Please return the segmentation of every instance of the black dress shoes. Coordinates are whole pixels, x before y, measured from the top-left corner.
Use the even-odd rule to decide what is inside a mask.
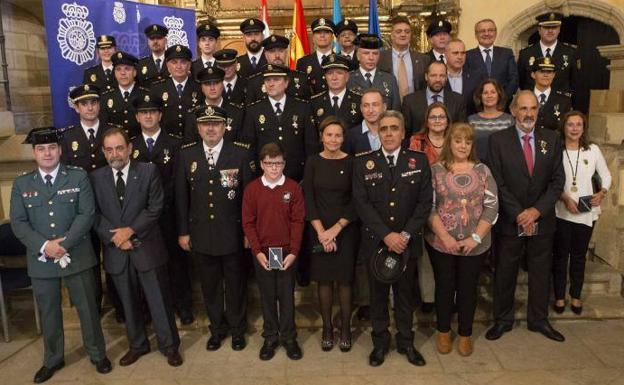
[[[128,366],[134,363],[142,356],[149,353],[150,349],[144,350],[137,350],[131,349],[120,359],[119,364],[121,366]]]
[[[187,309],[184,309],[179,311],[179,315],[180,321],[183,325],[188,325],[194,322],[194,317],[192,311],[191,311]]]
[[[559,306],[555,304],[553,304],[553,309],[557,314],[561,314],[563,313],[565,309],[565,305]]]
[[[583,308],[583,306],[576,306],[572,304],[570,304],[570,307],[573,313],[577,315],[581,315]]]
[[[550,339],[559,342],[565,342],[565,337],[561,333],[556,330],[546,321],[545,321],[540,324],[536,325],[529,325],[528,330],[541,333],[541,334]]]
[[[500,323],[496,323],[487,331],[486,335],[486,339],[491,340],[496,340],[500,338],[504,333],[512,330],[512,326],[511,325],[507,325]]]
[[[270,360],[274,357],[278,344],[277,342],[273,342],[267,341],[265,340],[259,354],[259,358],[264,361],[266,361]]]
[[[98,373],[102,374],[106,374],[112,371],[112,365],[110,361],[106,356],[102,360],[98,361],[91,360],[91,363],[95,366]]]
[[[42,383],[50,379],[54,374],[57,370],[59,370],[64,367],[65,364],[63,360],[62,362],[55,366],[50,368],[43,366],[37,371],[34,377],[34,383]]]
[[[434,303],[430,302],[423,302],[421,305],[421,312],[425,314],[431,314],[434,310]]]
[[[208,340],[207,342],[206,349],[210,351],[215,351],[219,349],[224,338],[224,336],[213,334]]]
[[[236,351],[240,351],[244,349],[246,346],[246,341],[243,335],[234,335],[232,336],[231,345],[232,349]]]
[[[379,366],[383,364],[385,360],[385,355],[388,351],[386,349],[378,348],[374,348],[374,350],[370,353],[369,358],[369,365],[375,367]]]
[[[167,361],[170,366],[175,367],[182,365],[183,361],[182,357],[179,353],[178,349],[173,348],[166,351],[165,354]]]
[[[398,353],[406,356],[408,361],[412,364],[416,366],[424,366],[426,363],[422,355],[412,346],[408,346],[407,348],[398,348],[397,351]]]
[[[359,307],[356,313],[356,316],[359,321],[370,321],[370,306],[366,305]]]
[[[302,351],[298,344],[296,340],[290,340],[292,341],[288,341],[284,342],[283,346],[285,347],[286,351],[287,357],[292,360],[298,360],[302,358]]]

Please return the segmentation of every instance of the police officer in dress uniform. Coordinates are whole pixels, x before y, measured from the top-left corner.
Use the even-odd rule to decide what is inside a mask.
[[[178,216],[179,243],[182,248],[193,253],[199,264],[199,272],[203,296],[210,325],[211,335],[207,342],[206,349],[212,351],[219,349],[223,340],[228,333],[232,334],[232,350],[243,350],[246,345],[244,334],[247,328],[246,313],[246,291],[247,269],[245,261],[247,254],[243,252],[243,234],[241,224],[241,207],[244,186],[253,178],[255,163],[251,158],[248,145],[224,140],[225,126],[228,118],[226,110],[217,106],[204,105],[195,110],[196,122],[201,140],[182,146],[176,176],[176,204]]]
[[[225,132],[224,137],[226,141],[231,142],[236,141],[242,132],[242,128],[245,112],[242,105],[238,105],[231,102],[226,101],[223,95],[224,91],[224,86],[223,82],[225,74],[224,71],[217,67],[211,67],[200,70],[197,77],[205,100],[201,105],[194,108],[191,113],[187,114],[185,126],[185,139],[190,142],[199,140],[200,138],[197,128],[196,112],[199,110],[204,110],[206,105],[210,105],[223,108],[227,113],[225,120]]]
[[[153,81],[155,81],[167,78],[169,74],[165,61],[165,51],[167,47],[167,37],[169,30],[163,25],[153,24],[146,27],[144,31],[148,41],[148,45],[151,52],[150,55],[140,59],[137,67],[139,72],[138,73],[137,80],[142,86],[149,87]]]
[[[355,44],[358,32],[357,24],[352,19],[344,19],[335,25],[334,32],[340,49],[339,54],[349,59],[351,66],[350,70],[356,68],[360,65],[357,59],[356,50],[357,48]]]
[[[86,172],[78,167],[67,166],[60,162],[62,151],[60,144],[59,132],[53,127],[31,130],[24,143],[32,144],[34,157],[38,168],[15,179],[11,195],[10,216],[12,229],[17,238],[26,246],[28,271],[42,320],[44,354],[43,365],[34,376],[34,383],[42,383],[51,378],[55,372],[64,366],[63,312],[61,305],[61,279],[68,290],[73,304],[78,312],[85,350],[99,373],[109,373],[112,369],[111,363],[106,356],[105,342],[101,328],[96,300],[96,285],[93,268],[98,262],[89,239],[89,231],[93,223],[95,208],[93,193]]]
[[[446,59],[444,53],[447,45],[451,38],[452,26],[447,20],[441,19],[433,19],[429,25],[426,32],[432,48],[427,53],[431,61],[441,61],[446,63]]]
[[[297,62],[296,69],[307,74],[307,77],[312,94],[317,94],[326,90],[327,88],[322,67],[322,61],[333,52],[332,47],[335,27],[332,21],[326,18],[320,18],[313,21],[311,27],[313,34],[313,41],[316,47],[315,51],[301,58]]]
[[[103,104],[103,119],[110,123],[121,127],[131,136],[137,135],[141,130],[136,120],[134,108],[132,103],[137,98],[148,92],[148,89],[139,86],[135,80],[138,59],[132,55],[118,50],[113,56],[114,73],[118,86],[108,91],[104,91],[101,96]]]
[[[214,53],[215,63],[216,66],[224,71],[224,76],[223,83],[224,87],[223,98],[227,101],[235,104],[242,105],[245,103],[246,96],[247,80],[239,76],[237,72],[237,62],[236,58],[239,53],[233,49],[223,49]]]
[[[331,115],[339,117],[347,126],[347,130],[352,127],[358,125],[362,122],[362,117],[360,107],[360,95],[346,88],[349,77],[350,63],[349,59],[343,56],[335,54],[328,55],[323,63],[323,69],[328,90],[313,96],[311,102],[314,119],[317,126],[327,117]]]
[[[134,101],[136,116],[141,128],[141,134],[131,139],[133,147],[132,159],[141,162],[154,163],[159,170],[164,192],[163,210],[159,219],[159,224],[169,256],[168,263],[168,270],[174,306],[182,324],[187,325],[194,321],[192,310],[192,293],[189,256],[178,246],[175,223],[174,194],[174,180],[175,164],[182,139],[174,134],[164,132],[160,125],[163,101],[157,96],[146,94]]]
[[[263,40],[262,44],[264,52],[264,56],[268,64],[272,64],[288,66],[287,58],[288,54],[289,40],[285,37],[277,35],[272,35]],[[307,83],[308,79],[304,73],[299,71],[289,71],[288,76],[289,80],[286,92],[288,95],[297,97],[306,100],[311,97],[310,88]],[[263,71],[252,75],[248,79],[247,86],[246,103],[249,104],[266,97],[266,88],[264,85],[264,78]]]
[[[286,150],[285,159],[286,163],[284,173],[288,177],[300,182],[303,176],[304,163],[307,157],[318,152],[319,148],[318,136],[312,120],[310,105],[306,101],[287,95],[286,91],[289,81],[288,75],[289,68],[281,65],[269,64],[265,68],[263,74],[268,97],[248,106],[243,126],[242,142],[250,144],[255,154],[266,144],[272,142],[277,143]]]
[[[166,59],[166,64],[171,74],[169,78],[158,81],[153,83],[151,88],[152,94],[157,95],[163,100],[163,114],[161,126],[169,133],[182,137],[184,136],[184,126],[187,114],[194,108],[203,102],[203,96],[200,85],[189,75],[191,64],[192,53],[188,47],[181,45],[175,45],[168,48],[165,55]]]
[[[215,62],[214,54],[218,45],[218,40],[220,36],[220,31],[217,26],[210,22],[206,22],[206,23],[199,25],[196,30],[199,49],[199,56],[192,64],[191,71],[193,75],[194,79],[201,69],[216,65]]]
[[[116,42],[114,36],[102,35],[97,38],[96,46],[97,48],[97,54],[100,59],[100,63],[88,68],[84,71],[83,80],[83,84],[93,84],[103,91],[107,91],[116,87],[116,81],[113,72],[112,56],[116,51]]]
[[[372,328],[373,350],[369,357],[369,363],[372,367],[382,365],[389,348],[391,336],[389,332],[388,295],[391,286],[394,297],[394,317],[397,329],[396,340],[398,353],[405,355],[410,363],[419,366],[425,365],[425,361],[413,345],[412,318],[415,305],[414,290],[417,260],[422,252],[422,228],[428,218],[432,205],[432,189],[430,169],[425,153],[401,149],[401,143],[406,133],[402,114],[396,111],[385,111],[381,118],[379,131],[382,147],[378,150],[367,153],[356,158],[354,166],[353,193],[356,210],[362,222],[362,234],[360,251],[368,259],[372,258],[376,250],[381,246],[385,246],[392,252],[399,254],[408,253],[408,258],[405,270],[399,279],[391,284],[379,282],[369,270],[370,306]]]
[[[263,54],[262,40],[264,39],[263,32],[266,27],[264,23],[260,20],[255,18],[250,18],[243,21],[240,25],[240,29],[243,34],[243,39],[247,52],[241,55],[237,58],[238,62],[238,73],[242,78],[246,78],[261,71],[261,70],[267,63],[266,59]]]
[[[539,104],[539,111],[537,117],[536,127],[547,128],[555,131],[559,130],[561,120],[565,114],[572,109],[572,102],[569,93],[551,89],[556,69],[550,58],[544,57],[536,59],[531,75],[534,80],[535,84],[533,92],[535,93]]]
[[[574,46],[558,41],[558,37],[560,32],[563,18],[562,14],[555,12],[550,12],[537,17],[538,25],[538,32],[540,36],[540,41],[525,48],[520,51],[518,61],[519,85],[522,90],[534,88],[534,81],[530,74],[537,59],[541,57],[549,57],[555,66],[555,77],[551,88],[557,91],[574,94],[579,62],[576,48]]]

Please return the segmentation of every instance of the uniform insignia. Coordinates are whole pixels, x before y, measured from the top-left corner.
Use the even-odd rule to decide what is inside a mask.
[[[438,26],[441,27],[443,26],[443,22],[441,19],[438,23]]]
[[[117,58],[120,59],[124,58],[123,57],[123,53],[122,52],[118,52],[117,54]]]
[[[167,101],[169,97],[168,92],[163,92],[162,97],[161,97],[163,101]]]
[[[408,161],[408,167],[410,170],[414,170],[416,168],[417,162],[415,158],[409,158]]]
[[[323,115],[324,111],[324,109],[323,108],[319,108],[317,111],[317,116],[319,116],[319,117]]]
[[[529,59],[529,65],[532,66],[533,64],[534,62],[535,64],[535,56],[531,56]]]
[[[373,152],[374,151],[370,150],[368,151],[360,152],[355,154],[355,157],[358,157],[369,154]]]
[[[220,176],[221,174],[220,182],[222,187],[227,188],[236,188],[240,182],[238,177],[239,173],[239,169],[226,169],[224,170],[220,170]]]
[[[72,141],[71,146],[71,147],[73,151],[77,151],[79,147],[79,143],[76,141]]]
[[[190,168],[190,172],[193,173],[197,170],[197,162],[195,161],[194,160],[191,164]]]
[[[543,140],[540,140],[539,144],[541,149],[539,150],[543,153],[541,154],[546,154],[547,152],[547,142]]]
[[[254,25],[254,21],[252,18],[249,23],[249,25]]]
[[[289,203],[291,199],[291,193],[288,191],[287,191],[283,193],[283,197],[282,198],[285,203]]]
[[[569,56],[567,55],[562,55],[563,63],[562,62],[562,67],[564,68],[568,67],[569,63]]]
[[[554,106],[554,110],[553,114],[558,118],[560,115],[561,114],[559,110],[559,104],[557,104]]]
[[[180,149],[185,149],[193,146],[199,142],[195,141],[193,142],[187,143],[181,146]]]
[[[198,100],[197,99],[197,92],[193,92],[192,95],[192,103],[195,104],[196,104]]]
[[[141,70],[141,73],[144,75],[146,75],[148,71],[147,66],[143,66]]]
[[[240,71],[241,66],[240,62],[237,62],[236,66],[236,70],[237,72]]]
[[[250,147],[250,144],[246,143],[238,142],[234,141],[233,144],[240,147],[247,149],[251,148]]]
[[[138,158],[139,154],[139,150],[137,149],[136,148],[133,152],[133,157],[134,159]]]
[[[262,114],[260,115],[259,116],[258,120],[260,124],[264,124],[266,120],[265,116]]]
[[[169,149],[164,149],[163,152],[164,153],[163,162],[165,164],[167,164],[171,158],[169,155],[170,154]]]
[[[411,171],[403,172],[401,173],[401,177],[408,177],[414,174],[420,173],[422,171],[420,170],[413,170]]]
[[[181,52],[181,49],[180,45],[177,45],[175,50],[177,51],[175,52],[179,52],[177,53]]]
[[[292,120],[293,120],[292,127],[296,129],[298,128],[298,117],[297,115],[293,115]],[[296,132],[295,133],[296,135]]]
[[[230,190],[227,194],[228,199],[232,200],[235,199],[236,195],[236,191],[234,190]]]
[[[322,26],[326,25],[325,24],[325,20],[326,19],[322,18],[319,20],[319,25]]]
[[[312,71],[312,66],[310,65],[308,65],[306,69],[307,74],[310,74]]]
[[[266,86],[263,84],[261,87],[261,91],[264,93],[266,93]]]
[[[300,87],[299,79],[297,78],[292,79],[294,80],[295,88],[297,89],[301,88]]]
[[[374,172],[376,173],[365,174],[364,176],[364,180],[367,181],[371,180],[382,179],[383,177],[383,173],[381,172]]]
[[[382,83],[387,97],[388,96],[390,95],[390,90],[387,82],[383,81],[385,82]]]
[[[97,77],[96,74],[91,74],[90,79],[92,82],[96,82],[97,81]]]
[[[352,103],[351,105],[351,109],[350,113],[355,116],[356,114],[357,116],[357,112],[356,110],[357,106],[356,103]]]
[[[108,99],[107,104],[108,108],[113,108],[113,99]]]
[[[375,162],[372,160],[368,160],[366,163],[366,167],[369,171],[370,170],[374,169],[375,165]]]
[[[233,119],[231,118],[227,118],[226,123],[225,129],[228,131],[231,131],[232,129],[231,122],[232,124]]]

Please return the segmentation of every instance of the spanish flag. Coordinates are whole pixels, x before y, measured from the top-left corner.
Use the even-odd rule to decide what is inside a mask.
[[[307,27],[303,11],[301,0],[294,0],[293,19],[293,35],[290,44],[290,68],[295,70],[297,60],[310,52],[307,30]]]

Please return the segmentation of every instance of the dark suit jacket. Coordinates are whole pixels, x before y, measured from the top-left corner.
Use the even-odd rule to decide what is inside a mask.
[[[466,52],[466,62],[464,66],[464,71],[474,75],[481,73],[484,78],[493,78],[497,80],[503,88],[508,100],[512,97],[518,88],[518,71],[515,59],[511,49],[503,47],[493,46],[492,59],[493,57],[491,72],[488,77],[486,66],[481,53],[478,47],[471,49]]]
[[[100,93],[117,87],[117,82],[112,71],[110,76],[106,76],[106,74],[103,68],[101,62],[96,65],[88,68],[84,71],[83,78],[83,84],[94,84],[100,89]]]
[[[535,158],[533,176],[529,175],[521,143],[515,125],[504,130],[493,133],[489,138],[489,146],[488,159],[491,171],[498,187],[499,204],[499,218],[496,226],[498,231],[505,235],[517,236],[517,227],[516,218],[525,209],[533,207],[540,212],[538,233],[542,235],[554,233],[556,220],[555,213],[555,204],[561,195],[565,180],[565,176],[562,161],[561,141],[558,132],[537,128],[535,130]]]
[[[350,128],[347,133],[343,146],[343,151],[353,155],[354,155],[372,150],[369,142],[367,133],[362,133],[362,125],[360,124]]]
[[[551,90],[551,92],[545,104],[539,109],[536,125],[537,127],[546,128],[557,131],[559,128],[564,115],[572,109],[572,102],[570,96],[560,91]]]
[[[246,78],[260,71],[263,66],[267,64],[265,56],[261,55],[255,69],[252,67],[251,62],[248,55],[246,53],[237,57],[238,63],[239,64],[238,75],[243,78]]]
[[[577,49],[568,44],[558,41],[555,49],[551,56],[556,69],[556,73],[551,87],[555,90],[574,93],[578,76]],[[525,89],[532,90],[534,86],[534,81],[531,77],[531,70],[533,62],[538,58],[543,56],[539,42],[522,49],[519,54],[518,63],[519,85],[520,89]]]
[[[406,138],[408,141],[411,134],[418,132],[422,129],[424,122],[425,114],[428,106],[426,98],[426,90],[420,90],[405,96],[401,110],[404,114],[406,126]],[[453,92],[446,88],[444,92],[444,103],[449,111],[452,122],[463,122],[466,118],[466,111],[462,95]]]
[[[297,71],[306,74],[311,94],[314,95],[327,90],[327,85],[325,79],[324,72],[319,62],[316,51],[313,52],[299,59],[296,66]]]
[[[412,64],[413,81],[414,91],[424,89],[426,85],[424,74],[427,67],[430,62],[430,57],[425,54],[410,50],[410,56]],[[388,73],[393,74],[393,60],[392,49],[381,50],[380,59],[378,63],[377,68]],[[397,85],[398,83],[398,77],[397,80]]]
[[[141,85],[146,87],[150,86],[152,82],[159,80],[165,79],[169,77],[169,73],[165,62],[161,63],[161,69],[159,72],[152,55],[151,54],[148,56],[140,59],[137,66],[137,72],[136,81]]]
[[[465,117],[477,112],[474,104],[473,97],[473,93],[480,83],[485,77],[485,73],[473,73],[466,71],[464,66],[464,70],[462,72],[462,91],[461,95],[463,100],[462,102],[465,107]],[[445,93],[449,90],[453,91],[448,80],[445,89]]]
[[[126,184],[123,208],[118,200],[115,185],[115,179],[111,167],[103,167],[89,174],[95,195],[97,208],[94,227],[104,247],[104,266],[106,271],[111,274],[120,274],[130,262],[139,271],[148,271],[166,263],[168,256],[158,224],[158,220],[162,211],[164,195],[160,176],[157,167],[153,164],[131,161]],[[131,227],[142,244],[132,250],[126,251],[117,248],[111,240],[112,234],[109,230],[122,227]]]

